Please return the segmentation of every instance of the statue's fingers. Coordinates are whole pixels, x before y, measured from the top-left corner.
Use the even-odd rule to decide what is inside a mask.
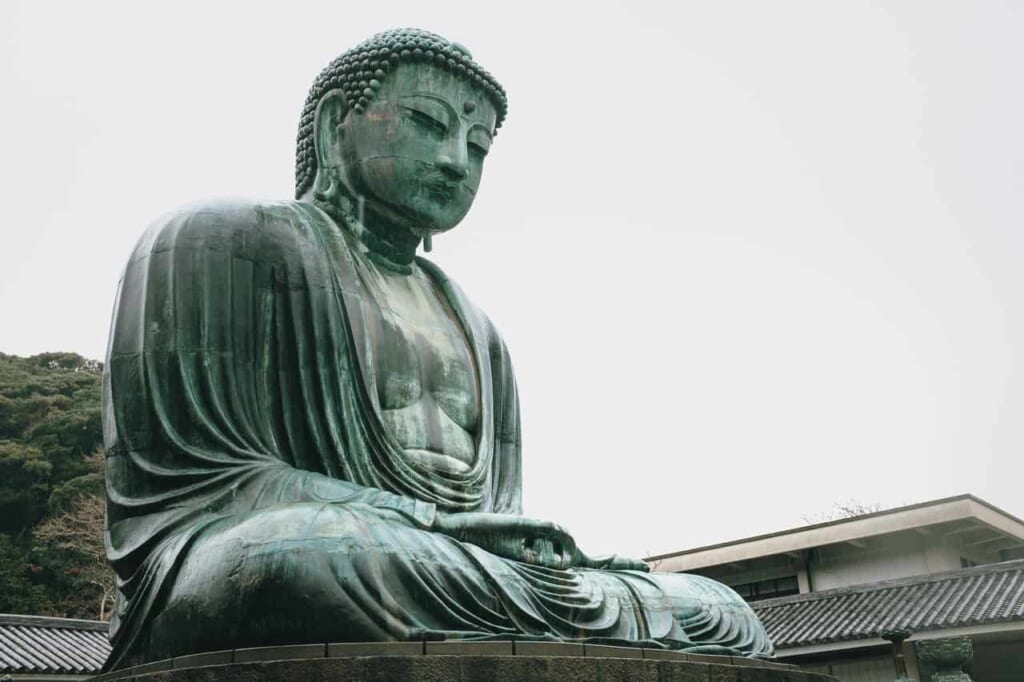
[[[508,559],[525,563],[533,563],[533,557],[534,551],[527,540],[509,537],[505,537],[495,541],[489,546],[479,545],[488,551],[498,556]]]
[[[646,572],[650,572],[649,566],[642,561],[619,556],[614,554],[608,563],[609,570],[630,570]]]
[[[574,545],[572,548],[563,547],[561,558],[562,564],[561,569],[568,569],[576,565],[575,558],[578,552]]]
[[[573,558],[575,555],[575,547],[569,548],[557,541],[545,540],[540,540],[537,545],[541,550],[539,554],[539,563],[549,568],[560,570],[566,570],[574,565]]]
[[[550,567],[553,560],[553,547],[550,542],[542,538],[534,538],[532,542],[527,542],[524,546],[524,562],[529,564]]]
[[[552,540],[552,544],[554,557],[557,564],[556,568],[562,569],[567,568],[570,564],[571,559],[575,554],[575,547],[570,538],[560,537]]]
[[[575,554],[576,548],[576,542],[566,528],[554,523],[545,523],[542,527],[545,537],[550,539],[565,548],[572,554]]]
[[[556,523],[524,517],[517,519],[520,528],[529,533],[537,537],[549,538],[558,535],[558,527]]]
[[[574,557],[577,551],[576,544],[574,540],[563,527],[551,522],[541,521],[524,517],[517,517],[509,529],[521,537],[525,547],[531,550],[527,563],[531,563],[551,568],[562,569],[575,565]]]
[[[541,537],[547,534],[546,526],[551,525],[528,517],[508,517],[505,521],[508,531],[518,534],[528,539],[535,537]]]
[[[567,537],[557,524],[549,522],[538,521],[530,519],[523,519],[522,523],[518,526],[518,530],[526,537],[531,540],[542,540],[562,542]]]
[[[600,569],[601,567],[600,562],[589,556],[577,548],[575,551],[573,562],[575,566],[582,568]]]
[[[556,526],[557,534],[553,539],[559,547],[562,553],[566,555],[570,558],[576,554],[577,550],[577,546],[574,539],[565,529],[560,526]]]
[[[550,539],[545,538],[538,542],[538,553],[539,563],[546,567],[552,568],[557,567],[558,558],[556,558],[555,545]]]

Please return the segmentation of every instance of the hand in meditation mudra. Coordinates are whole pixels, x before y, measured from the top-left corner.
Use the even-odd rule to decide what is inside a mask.
[[[584,555],[563,527],[521,516],[521,446],[517,391],[507,349],[492,324],[435,265],[415,255],[418,246],[459,223],[471,206],[494,135],[507,113],[504,90],[461,46],[411,28],[381,33],[335,60],[318,76],[307,99],[298,134],[295,202],[198,204],[155,223],[134,250],[121,280],[106,363],[104,413],[107,446],[108,556],[119,578],[109,669],[203,651],[275,644],[468,638],[503,638],[598,641],[748,656],[770,656],[772,647],[753,611],[729,588],[696,575],[649,573],[642,561]]]

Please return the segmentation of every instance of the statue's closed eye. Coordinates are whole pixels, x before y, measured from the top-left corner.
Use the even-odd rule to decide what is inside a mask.
[[[437,135],[445,135],[448,130],[448,126],[443,122],[437,119],[433,116],[417,109],[406,107],[405,109],[410,119],[420,127]]]
[[[469,151],[480,157],[481,159],[487,155],[488,149],[481,145],[473,142],[469,142],[468,147]]]

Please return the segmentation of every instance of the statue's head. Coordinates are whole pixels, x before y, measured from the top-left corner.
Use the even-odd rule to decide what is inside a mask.
[[[437,35],[416,29],[400,29],[381,33],[338,57],[322,71],[310,90],[302,115],[298,134],[296,168],[296,198],[313,197],[328,204],[358,203],[349,207],[374,221],[410,231],[419,238],[456,226],[469,210],[480,182],[483,161],[508,108],[504,90],[490,74],[474,62],[468,50]]]

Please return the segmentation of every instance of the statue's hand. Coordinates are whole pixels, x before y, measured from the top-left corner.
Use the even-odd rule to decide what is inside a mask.
[[[603,570],[632,570],[646,572],[650,572],[650,566],[643,561],[624,557],[614,554],[595,557],[590,557],[577,550],[574,564],[579,567]]]
[[[496,555],[525,563],[557,569],[566,569],[572,567],[578,554],[575,542],[566,530],[556,524],[514,515],[487,513],[457,513],[453,514],[440,514],[436,517],[433,530],[467,543],[476,545]]]

